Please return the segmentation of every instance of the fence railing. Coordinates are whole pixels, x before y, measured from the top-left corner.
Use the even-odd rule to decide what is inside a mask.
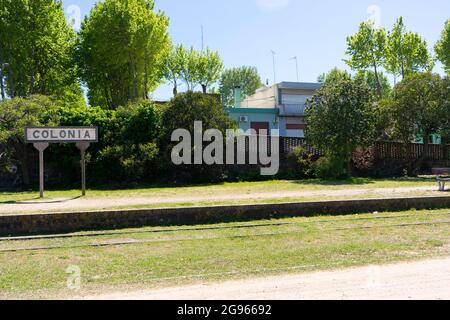
[[[387,159],[410,160],[418,159],[423,155],[424,149],[424,144],[407,144],[395,142],[384,142],[376,142],[373,147],[374,153],[374,157],[377,159]],[[285,157],[297,147],[302,146],[306,148],[311,152],[317,155],[321,155],[320,151],[313,148],[308,144],[306,138],[286,137],[280,137],[279,144],[279,149],[278,151],[281,157]],[[427,153],[424,157],[425,160],[450,161],[450,145],[429,145]],[[254,150],[260,146],[252,145],[248,138],[245,144],[245,151]],[[267,149],[268,148],[269,152],[276,151],[273,150],[269,138]]]
[[[450,160],[450,145],[428,145],[428,149],[426,154],[424,155],[424,144],[408,144],[392,142],[377,142],[375,145],[375,157],[379,159],[389,159],[410,160],[419,159],[423,154],[425,161],[426,160]]]

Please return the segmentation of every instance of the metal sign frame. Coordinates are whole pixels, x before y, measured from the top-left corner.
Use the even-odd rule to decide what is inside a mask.
[[[39,170],[40,184],[39,182],[40,190],[40,198],[44,198],[44,151],[48,148],[50,144],[66,144],[70,143],[75,144],[80,151],[81,157],[80,166],[81,164],[81,180],[82,196],[86,196],[86,164],[85,155],[86,151],[90,146],[90,144],[98,142],[99,138],[98,131],[99,133],[98,127],[47,127],[29,126],[25,128],[25,143],[32,143],[35,148],[39,151]],[[28,131],[33,129],[49,130],[59,129],[84,130],[88,129],[90,130],[95,129],[96,134],[95,139],[83,139],[67,140],[63,139],[57,140],[28,140]]]
[[[48,127],[31,126],[27,126],[26,128],[25,126],[25,142],[28,143],[39,143],[39,142],[56,144],[61,143],[69,143],[86,142],[97,143],[99,138],[99,131],[98,127],[76,126],[71,127],[71,126]],[[85,139],[65,140],[66,139],[56,140],[48,140],[44,139],[40,140],[29,140],[27,135],[28,131],[33,129],[41,129],[45,130],[60,129],[64,129],[68,130],[69,129],[82,130],[91,129],[89,130],[95,129],[96,131],[96,139],[88,139],[90,140]]]

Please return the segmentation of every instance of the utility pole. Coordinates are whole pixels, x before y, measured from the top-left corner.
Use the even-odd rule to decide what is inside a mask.
[[[297,56],[295,56],[291,58],[291,60],[295,60],[296,66],[296,72],[297,82],[299,82],[299,73],[298,64],[298,60]]]
[[[201,38],[202,52],[204,51],[204,28],[202,24],[201,29]]]
[[[274,80],[274,84],[276,84],[276,65],[275,58],[276,52],[272,50],[271,51],[273,59],[273,68]]]

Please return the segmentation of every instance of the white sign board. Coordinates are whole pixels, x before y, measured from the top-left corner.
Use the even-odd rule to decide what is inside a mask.
[[[94,127],[27,127],[25,131],[26,142],[29,143],[47,142],[48,143],[65,143],[88,142],[98,142],[98,128]]]

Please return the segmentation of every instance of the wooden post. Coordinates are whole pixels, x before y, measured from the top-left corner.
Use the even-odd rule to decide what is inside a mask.
[[[86,196],[86,165],[85,154],[87,149],[89,148],[90,144],[89,142],[78,142],[76,145],[79,150],[80,150],[81,156],[81,180],[82,192],[82,196]]]
[[[34,147],[39,151],[39,164],[40,190],[40,198],[44,198],[44,177],[45,179],[44,172],[44,151],[48,148],[49,144],[50,143],[33,143]]]

